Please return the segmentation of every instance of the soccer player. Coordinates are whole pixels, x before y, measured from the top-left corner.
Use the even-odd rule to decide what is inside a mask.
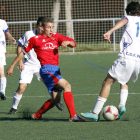
[[[39,60],[41,65],[40,74],[45,84],[48,89],[49,93],[54,95],[56,97],[61,95],[62,88],[64,90],[63,97],[64,95],[64,100],[66,104],[69,111],[70,115],[69,121],[84,121],[84,119],[80,118],[76,113],[75,109],[73,96],[71,90],[71,86],[68,81],[64,79],[61,75],[60,70],[58,66],[59,61],[58,48],[59,46],[63,46],[61,47],[64,48],[67,46],[72,48],[77,46],[75,42],[72,38],[66,37],[58,33],[53,33],[54,26],[54,22],[52,18],[50,18],[45,17],[42,21],[42,25],[43,33],[40,35],[35,36],[28,40],[28,43],[23,50],[16,58],[7,70],[7,75],[9,76],[13,73],[13,69],[16,63],[27,53],[28,53],[33,47],[37,55],[38,60]],[[55,97],[53,102],[50,99],[46,101],[43,105],[37,112],[32,115],[32,118],[37,119],[39,119],[43,116],[41,115],[54,107],[54,103],[57,99]]]
[[[4,72],[4,65],[6,65],[6,59],[5,55],[6,51],[6,44],[5,37],[12,41],[13,44],[16,44],[16,41],[9,32],[8,30],[8,26],[5,20],[1,19],[0,20],[0,96],[1,100],[6,100],[5,94],[6,84],[6,78]]]
[[[126,12],[128,16],[124,16],[115,26],[106,33],[104,35],[104,39],[109,41],[110,43],[110,35],[116,30],[124,26],[124,31],[120,44],[120,52],[118,55],[119,57],[114,63],[109,70],[106,78],[103,84],[103,86],[99,95],[92,111],[93,112],[81,113],[81,117],[82,116],[86,118],[91,118],[95,121],[99,120],[99,115],[102,109],[104,104],[108,98],[111,86],[115,81],[118,81],[121,85],[120,98],[120,102],[118,108],[119,112],[118,119],[122,117],[126,110],[125,105],[127,99],[128,93],[128,87],[127,82],[130,80],[134,82],[137,80],[139,72],[140,66],[140,33],[139,35],[140,30],[139,26],[140,20],[140,16],[139,18],[140,12],[140,7],[139,2],[131,2],[127,5]]]
[[[19,69],[21,70],[20,75],[19,84],[18,88],[14,94],[12,105],[12,107],[9,112],[9,114],[16,114],[18,105],[22,97],[23,93],[25,90],[28,84],[30,84],[33,78],[33,75],[36,75],[38,80],[40,81],[41,79],[39,72],[41,67],[39,61],[35,52],[34,53],[34,49],[31,50],[31,51],[25,54],[24,61],[24,65],[22,59],[19,61],[18,68]],[[37,21],[37,30],[27,31],[18,41],[17,53],[20,54],[18,53],[22,52],[22,49],[26,43],[27,43],[30,38],[37,35],[42,33],[42,29],[41,27],[42,23],[41,22],[44,17],[39,17]],[[63,110],[63,105],[59,102],[55,104],[58,108],[58,109]]]

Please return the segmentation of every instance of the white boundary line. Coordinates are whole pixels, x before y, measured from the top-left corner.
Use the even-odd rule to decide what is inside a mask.
[[[96,96],[100,94],[74,94],[76,95],[72,95],[75,96]],[[50,95],[45,95],[47,96],[23,96],[21,97],[28,98],[34,98],[38,97],[41,98],[46,97],[50,97]],[[133,94],[139,95],[140,93],[130,93],[128,94],[135,95]],[[115,95],[120,93],[110,93],[110,95]],[[6,96],[6,98],[12,98],[14,97],[10,97]]]

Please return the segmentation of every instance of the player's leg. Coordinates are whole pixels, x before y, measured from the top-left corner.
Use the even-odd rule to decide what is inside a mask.
[[[61,91],[57,91],[59,92],[54,92],[50,93],[50,94],[52,98],[51,100],[54,105],[60,110],[63,110],[64,108],[63,104],[59,101],[61,101]],[[39,68],[35,68],[37,69],[34,69],[34,75],[36,75],[38,80],[43,82],[43,80],[40,75],[39,70]]]
[[[70,115],[74,117],[79,121],[80,121],[80,119],[76,114],[74,105],[73,96],[71,92],[71,86],[66,80],[61,77],[61,75],[60,70],[58,66],[50,65],[45,65],[41,67],[40,72],[41,77],[43,80],[43,81],[48,89],[49,93],[55,92],[54,89],[58,89],[59,90],[64,89],[64,99],[68,108],[69,112],[70,110]],[[42,106],[42,110],[43,112],[45,111],[44,108],[45,104],[47,106],[48,103],[50,109],[51,108],[53,107],[53,102],[52,104],[50,100],[49,100]],[[48,107],[46,107],[46,108],[48,112]],[[39,117],[40,117],[40,115],[36,116]],[[40,112],[39,112],[40,114],[42,113]]]
[[[64,99],[65,102],[70,114],[70,118],[69,121],[84,121],[84,119],[83,119],[78,116],[77,115],[75,109],[74,103],[74,99],[71,91],[71,84],[70,86],[69,82],[62,78],[63,79],[60,79],[56,86],[56,87],[60,88],[59,87],[63,89],[64,91],[63,95]]]
[[[54,105],[51,101],[51,99],[47,100],[37,112],[31,115],[33,116],[30,116],[34,119],[42,119],[42,114],[46,113],[48,111],[52,108],[54,107]]]
[[[32,115],[32,118],[35,119],[42,119],[42,114],[46,113],[48,111],[52,108],[54,107],[54,104],[59,110],[63,110],[63,108],[64,108],[62,104],[60,104],[61,96],[61,91],[57,90],[53,91],[55,92],[50,93],[50,94],[52,98],[46,101],[43,105],[37,112]]]
[[[118,108],[122,108],[120,107],[125,106],[127,100],[128,94],[128,85],[126,84],[124,85],[120,84],[120,99],[119,103]]]
[[[94,115],[98,115],[102,109],[104,104],[106,101],[108,97],[110,92],[111,86],[115,81],[110,75],[111,74],[108,74],[105,80],[102,88],[99,96],[98,97],[93,109],[93,111],[92,111]]]
[[[28,84],[26,83],[19,83],[19,87],[18,88],[14,94],[12,105],[12,107],[9,112],[8,114],[16,114],[17,110],[17,108],[22,97],[23,93],[25,90]]]
[[[6,78],[4,72],[4,65],[0,66],[0,96],[2,100],[6,100],[5,94],[6,84]]]
[[[9,114],[15,114],[17,112],[17,108],[22,97],[22,95],[26,88],[28,84],[30,84],[33,78],[33,74],[32,67],[28,66],[24,66],[24,68],[20,73],[19,85],[18,88],[14,94],[12,105],[12,107],[9,112]]]
[[[120,84],[120,99],[118,107],[119,112],[118,119],[120,119],[126,111],[125,105],[127,100],[128,94],[128,85],[126,84],[124,85]]]
[[[129,60],[126,60],[126,66],[127,68],[125,77],[128,77],[131,81],[136,82],[138,78],[138,76],[140,69],[140,62],[131,60],[127,59]],[[120,84],[120,99],[118,107],[119,112],[118,119],[122,118],[122,117],[126,111],[126,108],[125,107],[128,96],[128,85],[126,84],[124,85]]]
[[[118,58],[114,63],[110,69],[109,68],[107,79],[106,79],[101,91],[100,95],[97,100],[93,109],[93,116],[92,113],[87,114],[89,113],[81,114],[81,115],[86,117],[89,118],[93,118],[93,120],[97,121],[98,117],[95,117],[95,115],[99,114],[103,106],[106,101],[110,91],[110,87],[113,83],[115,80],[122,84],[123,85],[125,85],[129,80],[134,70],[135,64],[136,63],[134,63],[130,60],[122,58]]]
[[[107,99],[109,95],[111,86],[115,81],[110,75],[111,74],[108,74],[105,80],[104,80],[102,88],[100,93],[93,108],[92,112],[82,113],[81,112],[81,116],[85,117],[86,118],[91,118],[95,121],[98,121],[99,119],[99,117],[98,117],[103,107],[103,106]]]
[[[51,97],[51,101],[58,109],[62,111],[64,108],[63,104],[59,101],[61,101],[61,91],[54,91],[51,95],[52,99]]]
[[[0,56],[1,56],[0,59],[0,96],[2,100],[6,100],[5,94],[6,86],[6,78],[4,72],[4,65],[6,65],[6,62],[5,53],[1,53]]]
[[[125,107],[128,95],[128,85],[126,84],[124,85],[120,84],[120,99],[118,107],[119,112],[118,119],[122,118],[122,117],[126,111],[126,108]],[[136,82],[137,78],[138,80],[138,76],[140,69],[140,62],[136,61],[138,62],[132,61],[134,60],[130,61],[131,60],[127,61],[129,60],[125,61],[128,62],[125,64],[129,64],[126,66],[128,66],[127,70],[126,77],[130,77],[129,79],[134,82]]]
[[[82,116],[86,118],[92,118],[94,121],[98,121],[99,120],[99,116],[104,104],[106,101],[108,97],[110,92],[111,86],[115,81],[116,80],[109,75],[111,74],[108,74],[105,80],[104,80],[102,88],[100,93],[93,108],[92,112],[82,113],[81,112],[81,116]]]

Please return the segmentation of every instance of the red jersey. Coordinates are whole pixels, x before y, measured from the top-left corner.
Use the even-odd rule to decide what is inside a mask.
[[[33,37],[28,40],[28,42],[27,46],[24,47],[23,52],[27,53],[33,48],[37,55],[38,60],[39,60],[41,65],[58,65],[59,58],[58,51],[58,47],[61,46],[62,42],[65,41],[74,41],[75,45],[74,47],[76,47],[77,46],[74,40],[73,39],[62,35],[58,33],[53,33],[51,37],[46,37],[43,35],[38,35]]]

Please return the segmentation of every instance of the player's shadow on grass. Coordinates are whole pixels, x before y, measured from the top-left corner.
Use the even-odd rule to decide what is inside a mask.
[[[50,117],[37,120],[39,119],[32,119],[32,117],[31,117],[33,113],[34,112],[27,111],[27,110],[23,112],[18,112],[19,119],[20,118],[21,118],[25,120],[39,121],[68,121],[68,119],[67,119],[59,118],[61,119],[52,117]]]
[[[44,118],[41,120],[33,120],[32,118],[32,121],[38,121],[49,122],[53,121],[51,122],[60,122],[58,121],[63,122],[68,122],[69,120],[68,119],[64,119],[54,118]]]
[[[2,117],[1,116],[0,121],[13,121],[22,120],[22,118],[19,118],[15,117],[17,118],[9,117]]]
[[[96,121],[93,121],[93,119],[86,119],[86,122],[94,122],[98,123],[99,122],[108,122],[109,123],[119,121],[130,121],[130,119],[129,118],[125,118],[123,119],[116,120],[110,121],[109,121],[102,119],[99,121],[96,122]]]

